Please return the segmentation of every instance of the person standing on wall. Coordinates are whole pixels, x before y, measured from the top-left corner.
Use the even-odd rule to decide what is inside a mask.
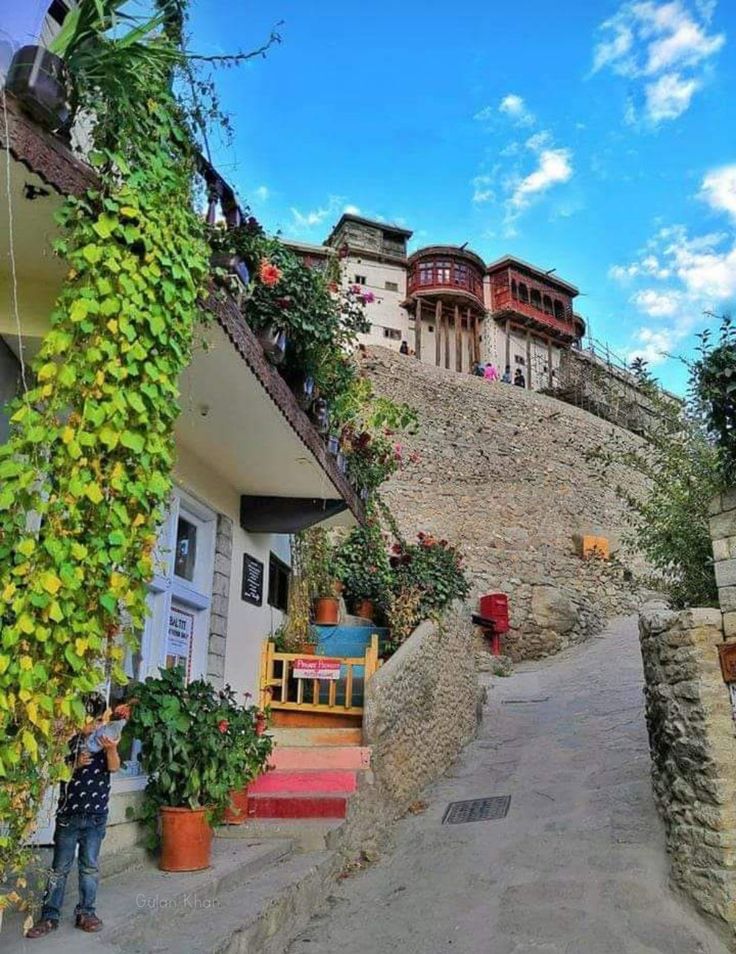
[[[484,371],[484,379],[492,381],[498,381],[498,372],[494,364],[490,363],[486,364]]]
[[[511,370],[508,364],[505,369],[504,373],[501,378],[502,383],[508,384],[512,384]]]
[[[409,355],[409,351],[408,342],[405,340],[403,340],[400,346],[399,353],[403,355]]]
[[[514,378],[514,385],[522,388],[526,388],[526,383],[524,375],[521,369],[517,368]]]

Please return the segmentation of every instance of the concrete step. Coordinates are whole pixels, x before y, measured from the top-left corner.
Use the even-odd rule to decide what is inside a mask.
[[[300,795],[292,794],[249,794],[248,809],[250,818],[281,818],[300,819],[305,818],[342,819],[346,817],[348,801],[351,793],[315,794]]]
[[[277,747],[282,746],[358,746],[362,744],[362,729],[358,728],[295,728],[277,727],[269,730]]]
[[[371,751],[370,747],[354,745],[326,745],[304,746],[277,745],[269,759],[269,764],[278,770],[315,770],[319,769],[334,770],[365,770],[369,768]]]
[[[147,933],[136,941],[128,940],[120,950],[126,954],[282,954],[291,940],[305,928],[314,912],[323,904],[332,889],[341,864],[337,852],[311,852],[295,855],[270,867],[219,896],[214,910],[189,910],[163,932],[151,924]]]
[[[218,830],[218,837],[237,839],[288,839],[293,841],[295,849],[301,851],[322,851],[333,846],[334,841],[333,833],[338,833],[343,822],[341,819],[301,818],[251,818],[246,823],[238,826],[224,826]]]
[[[357,772],[346,770],[316,770],[310,771],[267,771],[248,785],[248,798],[263,794],[296,795],[340,793],[345,794],[354,792],[357,787]]]
[[[150,934],[168,937],[173,925],[189,912],[195,912],[200,919],[215,917],[222,895],[257,877],[271,866],[295,855],[291,839],[259,839],[254,837],[236,840],[217,837],[213,841],[212,866],[204,871],[181,873],[160,872],[152,862],[146,868],[104,879],[98,892],[98,912],[106,927],[100,935],[86,935],[73,927],[73,909],[77,899],[76,863],[69,877],[65,904],[59,929],[51,937],[54,954],[139,950],[133,944]],[[28,954],[29,942],[21,935],[22,916],[13,914],[4,922],[2,936],[2,954]],[[143,946],[141,952],[151,949]]]

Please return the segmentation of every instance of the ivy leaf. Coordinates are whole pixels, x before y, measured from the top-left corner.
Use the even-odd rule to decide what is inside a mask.
[[[106,239],[110,236],[118,225],[118,218],[104,211],[93,225],[93,228],[101,238]]]
[[[111,449],[117,445],[120,439],[120,433],[108,425],[104,425],[98,435],[100,441],[106,446]]]
[[[122,445],[136,453],[141,453],[145,447],[145,438],[141,435],[126,429],[120,436],[120,441]]]
[[[84,493],[93,504],[98,504],[105,498],[98,483],[94,482],[85,487]]]
[[[86,259],[91,264],[96,264],[103,258],[103,250],[101,246],[91,243],[82,248],[82,253]]]

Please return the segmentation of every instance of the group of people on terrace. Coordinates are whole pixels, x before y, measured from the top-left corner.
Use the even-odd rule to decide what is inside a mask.
[[[490,362],[485,363],[477,362],[473,369],[473,374],[490,381],[501,381],[501,383],[512,384],[522,388],[526,388],[526,380],[521,368],[517,368],[512,380],[511,367],[507,365],[503,374],[499,376],[499,372],[495,365]]]

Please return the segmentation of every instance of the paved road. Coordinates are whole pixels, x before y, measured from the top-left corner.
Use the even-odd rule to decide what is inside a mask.
[[[669,891],[663,833],[651,799],[648,752],[641,693],[642,676],[635,620],[613,622],[604,636],[552,660],[522,665],[510,679],[493,681],[481,733],[449,775],[429,790],[427,812],[403,819],[395,836],[395,850],[365,871],[341,882],[327,910],[290,946],[290,954],[385,954],[399,950],[404,954],[647,954],[727,954],[727,949],[691,909]],[[444,809],[451,800],[511,794],[510,812],[504,820],[442,826]]]

